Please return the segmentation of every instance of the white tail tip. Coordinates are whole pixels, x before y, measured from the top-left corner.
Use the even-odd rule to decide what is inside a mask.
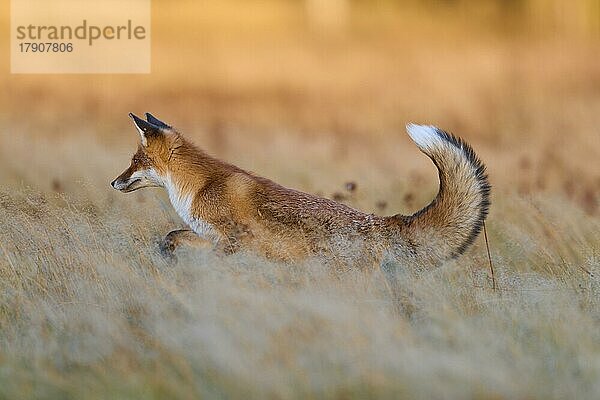
[[[436,127],[429,125],[419,125],[410,123],[406,125],[406,129],[408,133],[412,140],[416,143],[418,147],[424,150],[429,149],[440,143],[442,140],[438,133],[438,129]]]

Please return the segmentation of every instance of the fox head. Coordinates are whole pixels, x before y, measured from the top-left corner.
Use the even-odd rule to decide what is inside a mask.
[[[111,182],[111,186],[115,189],[127,193],[146,187],[164,187],[164,178],[168,173],[168,163],[173,151],[177,146],[179,139],[179,135],[167,124],[159,120],[147,112],[145,121],[130,112],[133,122],[141,137],[141,142],[132,158],[130,166],[121,174]]]

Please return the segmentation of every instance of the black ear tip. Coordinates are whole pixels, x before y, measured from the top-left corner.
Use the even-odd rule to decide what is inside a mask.
[[[157,128],[155,126],[140,118],[134,114],[133,113],[129,113],[129,115],[138,129],[144,132],[148,132],[152,130]]]
[[[143,127],[147,126],[148,123],[144,120],[140,118],[136,115],[132,113],[129,113],[130,119],[131,117],[135,124],[141,127],[143,126]]]
[[[146,112],[145,115],[148,122],[160,128],[167,129],[171,129],[172,127],[168,124],[160,120],[154,116],[150,113]]]

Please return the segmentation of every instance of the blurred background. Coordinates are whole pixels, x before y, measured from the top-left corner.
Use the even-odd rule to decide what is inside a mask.
[[[3,185],[28,186],[78,195],[83,180],[98,188],[93,196],[111,198],[108,182],[126,166],[138,140],[126,113],[148,111],[173,124],[211,153],[288,185],[331,197],[349,180],[369,195],[354,202],[369,212],[410,212],[419,208],[435,193],[437,182],[433,168],[403,133],[406,122],[436,124],[469,140],[488,165],[495,195],[510,193],[525,197],[535,193],[563,198],[588,214],[598,214],[600,190],[600,3],[596,0],[477,0],[400,1],[384,0],[270,0],[170,1],[152,0],[152,73],[147,75],[11,75],[7,58],[0,65],[0,178]],[[8,55],[9,2],[2,2],[2,54]]]

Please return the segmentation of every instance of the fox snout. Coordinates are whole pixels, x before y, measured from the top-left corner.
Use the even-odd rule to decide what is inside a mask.
[[[134,186],[139,179],[133,179],[131,174],[124,173],[116,178],[111,182],[111,186],[115,189],[124,192],[132,191]]]
[[[115,189],[120,191],[126,193],[139,189],[142,187],[148,186],[145,175],[142,172],[144,171],[136,170],[132,165],[120,175],[111,182],[111,186]]]
[[[110,183],[113,188],[117,190],[122,190],[124,189],[129,185],[125,182],[124,182],[118,178],[116,178]]]
[[[125,193],[128,193],[142,188],[151,187],[162,187],[162,179],[153,168],[139,169],[136,165],[136,161],[134,161],[131,166],[115,179],[111,182],[111,186],[115,189]]]

